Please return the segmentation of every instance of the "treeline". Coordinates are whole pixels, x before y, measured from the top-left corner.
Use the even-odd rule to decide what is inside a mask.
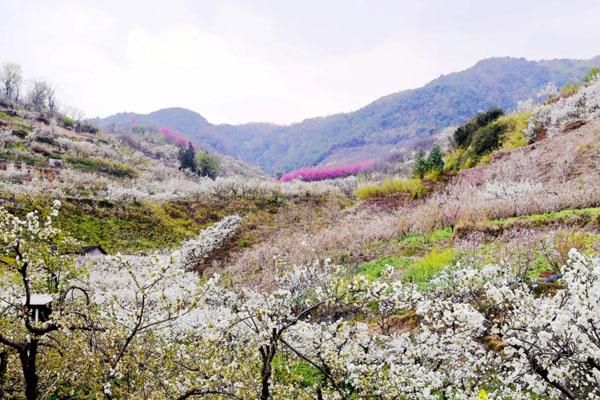
[[[56,96],[56,87],[47,80],[43,79],[35,79],[28,81],[25,80],[22,67],[18,64],[13,62],[4,62],[0,67],[0,101],[2,106],[7,107],[13,107],[17,106],[25,108],[38,113],[46,117],[56,118],[59,124],[68,129],[74,129],[81,132],[98,133],[98,128],[88,122],[84,121],[84,113],[80,110],[74,107],[64,105],[60,106]]]

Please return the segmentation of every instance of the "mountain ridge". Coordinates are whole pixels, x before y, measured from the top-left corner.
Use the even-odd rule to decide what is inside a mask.
[[[383,96],[356,110],[319,117],[314,117],[286,125],[263,122],[253,122],[242,124],[212,124],[199,113],[180,107],[165,108],[147,114],[123,113],[93,120],[99,126],[113,130],[127,129],[133,119],[142,124],[157,127],[165,126],[180,131],[191,140],[214,151],[235,157],[258,166],[271,173],[312,165],[364,161],[370,157],[396,150],[414,147],[434,133],[446,127],[464,122],[475,113],[491,107],[500,107],[507,110],[514,109],[517,101],[532,97],[549,81],[559,86],[578,79],[592,66],[600,66],[600,56],[587,60],[561,59],[530,61],[524,58],[498,57],[484,59],[465,70],[442,75],[419,88],[409,89]]]

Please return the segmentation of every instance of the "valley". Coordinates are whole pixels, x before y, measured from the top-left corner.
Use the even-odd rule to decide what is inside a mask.
[[[92,121],[54,107],[54,93],[47,86],[37,98],[35,85],[25,100],[7,91],[0,104],[0,399],[428,399],[596,399],[600,394],[600,77],[597,58],[587,61],[531,61],[505,58],[484,60],[468,71],[443,76],[422,88],[387,96],[358,111],[281,126],[268,124],[214,125],[187,109],[167,109],[144,115],[126,113]]]

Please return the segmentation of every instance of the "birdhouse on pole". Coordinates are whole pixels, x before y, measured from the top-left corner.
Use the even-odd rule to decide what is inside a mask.
[[[51,304],[53,300],[52,296],[48,294],[32,294],[30,297],[30,303],[28,307],[26,304],[26,300],[22,301],[27,308],[26,311],[30,314],[30,318],[36,323],[42,323],[48,321],[51,313]]]

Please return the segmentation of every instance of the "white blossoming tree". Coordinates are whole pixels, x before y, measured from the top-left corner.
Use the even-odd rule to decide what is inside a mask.
[[[559,98],[556,102],[541,105],[534,109],[529,121],[528,126],[524,133],[528,137],[531,142],[537,140],[540,135],[547,135],[552,136],[558,134],[564,127],[566,123],[577,120],[590,120],[600,117],[600,80],[596,75],[592,80],[580,88],[577,93],[571,96]]]
[[[23,220],[0,207],[0,246],[2,253],[0,272],[0,344],[10,351],[17,353],[20,361],[26,399],[37,399],[39,394],[39,376],[38,361],[41,354],[47,351],[64,335],[74,330],[89,328],[88,302],[81,287],[73,282],[85,272],[76,266],[72,257],[64,255],[72,252],[75,243],[53,226],[53,218],[58,215],[60,202],[54,201],[50,214],[44,220],[38,212],[29,212]],[[40,306],[52,309],[49,315],[44,315],[36,308]]]
[[[201,248],[209,249],[240,222],[235,217],[209,231],[214,237],[189,242],[173,255],[105,257],[93,260],[88,266],[76,264],[69,255],[75,244],[51,224],[60,204],[55,203],[47,219],[34,212],[21,219],[0,208],[0,232],[3,254],[0,272],[0,379],[4,397],[14,398],[199,399],[293,398],[304,399],[457,399],[475,398],[529,400],[537,398],[600,399],[600,259],[572,250],[551,292],[510,265],[454,266],[441,274],[424,289],[399,281],[390,267],[373,283],[327,262],[289,268],[280,264],[272,288],[226,287],[216,276],[201,285],[195,274],[186,270],[190,259],[203,259]],[[39,299],[51,302],[51,312],[33,313]]]

